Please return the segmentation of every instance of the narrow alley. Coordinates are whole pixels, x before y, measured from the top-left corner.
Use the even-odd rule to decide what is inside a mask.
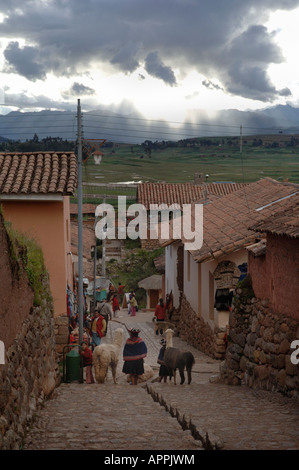
[[[173,337],[174,347],[192,351],[195,357],[191,384],[158,383],[152,381],[158,374],[157,359],[160,347],[160,338],[154,334],[151,312],[138,312],[136,317],[130,318],[123,308],[119,320],[129,326],[133,324],[141,330],[140,335],[147,345],[148,351],[145,363],[150,365],[154,371],[154,375],[150,380],[135,387],[130,385],[122,371],[123,360],[120,356],[117,378],[118,382],[115,386],[110,370],[105,384],[62,383],[56,390],[53,397],[40,409],[33,424],[28,432],[23,446],[23,450],[91,450],[114,451],[155,450],[190,451],[195,452],[208,449],[239,450],[299,450],[298,420],[299,416],[299,403],[276,393],[252,390],[244,386],[236,387],[221,384],[217,379],[220,362],[205,355],[177,337]],[[116,322],[109,322],[108,333],[102,342],[112,342],[113,330],[121,325]]]

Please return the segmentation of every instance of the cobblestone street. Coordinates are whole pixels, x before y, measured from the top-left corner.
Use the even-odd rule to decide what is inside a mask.
[[[122,310],[119,320],[129,326],[133,324],[142,330],[140,335],[147,344],[148,354],[145,360],[154,370],[154,377],[145,384],[140,384],[136,387],[130,386],[121,370],[123,362],[121,356],[118,368],[118,385],[113,383],[110,370],[105,384],[92,384],[64,383],[56,389],[54,396],[39,411],[35,421],[28,433],[24,445],[25,450],[123,450],[152,450],[197,451],[205,449],[244,450],[299,450],[299,435],[298,428],[299,408],[298,403],[279,394],[263,391],[254,391],[244,386],[238,387],[229,386],[213,381],[219,370],[219,361],[214,360],[188,345],[178,337],[173,338],[174,346],[192,351],[195,357],[195,364],[191,384],[177,385],[152,382],[158,373],[157,359],[160,346],[159,337],[154,335],[151,312],[138,312],[135,318],[128,317],[126,310]],[[121,325],[116,322],[109,322],[108,333],[102,342],[111,342],[114,329]]]

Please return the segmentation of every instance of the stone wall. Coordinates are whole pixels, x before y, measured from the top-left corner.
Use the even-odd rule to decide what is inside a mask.
[[[10,241],[5,229],[1,215],[0,217],[0,296],[1,300],[0,319],[0,339],[5,348],[4,364],[0,364],[0,449],[7,450],[16,450],[21,448],[26,429],[34,417],[35,411],[52,392],[59,382],[60,378],[56,352],[56,347],[53,312],[53,304],[51,300],[48,275],[43,276],[43,287],[45,294],[40,306],[34,306],[32,289],[29,285],[27,275],[20,262],[17,255],[12,256]]]
[[[229,325],[229,338],[225,360],[221,368],[221,377],[224,382],[237,385],[243,383],[252,388],[281,392],[289,396],[298,395],[299,389],[299,365],[292,364],[290,359],[292,351],[291,346],[292,341],[299,338],[299,322],[290,316],[274,313],[269,306],[268,300],[262,300],[255,298],[248,288],[237,288]]]
[[[54,328],[56,340],[56,350],[59,360],[62,361],[63,359],[63,352],[64,348],[69,342],[69,320],[67,315],[64,316],[54,317]],[[65,352],[68,353],[67,349]]]
[[[200,317],[196,314],[187,300],[184,294],[182,294],[180,300],[180,306],[177,313],[174,317],[176,321],[176,327],[180,337],[199,350],[212,357],[218,359],[223,359],[226,350],[225,335],[225,330],[217,328],[213,329]]]
[[[19,449],[26,431],[26,428],[34,417],[35,411],[52,392],[59,382],[59,373],[55,347],[54,321],[52,307],[45,302],[42,306],[32,308],[28,318],[24,321],[20,330],[12,344],[6,352],[5,364],[0,366],[0,449],[11,450]]]

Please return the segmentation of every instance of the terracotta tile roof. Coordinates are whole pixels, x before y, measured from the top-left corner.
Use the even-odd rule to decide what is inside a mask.
[[[203,246],[198,250],[190,251],[195,261],[200,262],[218,258],[255,242],[258,235],[249,226],[283,210],[285,206],[295,205],[298,198],[299,190],[299,184],[281,183],[269,178],[265,178],[255,183],[251,183],[242,189],[223,197],[203,207]],[[161,241],[164,246],[174,241]],[[182,236],[183,243],[188,241]]]
[[[137,189],[137,202],[144,205],[148,211],[150,208],[150,204],[163,204],[170,205],[176,203],[182,207],[183,204],[189,204],[193,202],[203,202],[205,198],[205,184],[181,183],[139,183]],[[240,183],[207,183],[207,197],[209,201],[219,197],[229,194],[244,187],[244,184]]]
[[[299,238],[299,195],[297,195],[284,201],[284,208],[283,210],[273,214],[271,216],[264,219],[259,222],[251,227],[250,229],[263,233],[269,233],[277,235],[282,235],[287,236],[293,238]]]
[[[263,239],[258,242],[248,246],[246,248],[249,252],[253,254],[254,257],[257,257],[262,256],[266,254],[266,239]]]
[[[36,152],[34,153],[0,153],[0,195],[12,195],[53,194],[72,195],[77,185],[77,158],[73,152]]]

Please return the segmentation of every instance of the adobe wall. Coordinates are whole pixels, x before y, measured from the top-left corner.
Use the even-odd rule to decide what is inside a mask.
[[[254,389],[261,389],[280,392],[289,396],[298,395],[299,389],[299,366],[291,363],[291,353],[295,350],[291,349],[292,340],[299,339],[299,321],[288,315],[274,313],[267,300],[260,300],[255,297],[245,288],[237,288],[230,319],[228,343],[225,360],[221,367],[221,378],[226,383],[236,385],[244,384]]]
[[[11,243],[5,228],[2,215],[0,212],[0,292],[1,296],[0,313],[0,340],[3,341],[6,349],[10,347],[21,328],[23,322],[28,316],[33,303],[34,294],[32,289],[29,284],[27,276],[21,271],[18,262],[11,255]]]
[[[45,299],[40,307],[33,307],[33,292],[29,285],[25,270],[10,255],[10,243],[0,213],[0,339],[5,345],[5,363],[0,365],[0,449],[7,450],[19,450],[27,428],[34,416],[36,410],[52,392],[59,381],[59,373],[55,347],[53,308],[49,295],[45,295]],[[47,277],[43,281],[45,292],[49,292],[49,281]]]
[[[287,311],[289,316],[299,320],[298,294],[297,296],[299,280],[299,239],[294,239],[286,237],[268,234],[267,239],[266,255],[254,258],[252,254],[249,255],[249,271],[252,277],[253,287],[256,297],[261,298],[271,298],[271,306],[275,312],[283,314]]]
[[[55,317],[66,313],[67,266],[71,257],[67,255],[67,251],[70,251],[70,231],[68,244],[65,246],[65,235],[67,222],[63,216],[65,197],[62,201],[47,202],[43,201],[28,201],[24,202],[16,201],[3,201],[2,204],[3,215],[5,220],[11,222],[13,229],[25,233],[31,238],[36,240],[43,250],[45,264],[49,273],[50,279],[51,290],[53,294],[54,310]],[[69,273],[69,279],[71,279],[71,273]]]

